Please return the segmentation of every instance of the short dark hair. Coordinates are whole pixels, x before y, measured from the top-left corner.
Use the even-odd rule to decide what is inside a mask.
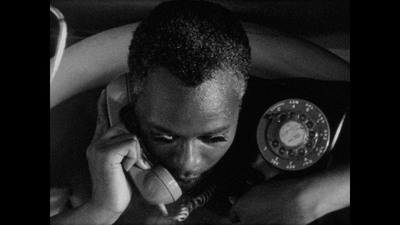
[[[134,82],[139,83],[145,79],[149,70],[154,67],[161,66],[166,68],[188,86],[196,86],[211,79],[214,71],[223,70],[230,70],[237,77],[241,87],[241,97],[244,93],[251,64],[251,51],[247,35],[242,26],[233,13],[218,4],[204,1],[185,1],[176,0],[163,2],[154,9],[145,20],[141,22],[134,33],[129,49],[128,66]]]

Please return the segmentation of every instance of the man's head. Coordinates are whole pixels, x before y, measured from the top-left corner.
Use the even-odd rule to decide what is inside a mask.
[[[227,151],[231,144],[235,135],[241,101],[246,87],[246,81],[250,68],[250,49],[248,39],[241,25],[229,11],[216,4],[200,1],[173,1],[160,4],[136,30],[129,51],[129,66],[136,97],[135,108],[135,113],[144,143],[148,149],[149,157],[153,162],[162,164],[171,172],[178,181],[183,189],[192,187],[201,175],[215,165]]]
[[[137,85],[146,78],[150,68],[160,66],[167,68],[173,74],[189,86],[196,86],[207,80],[212,79],[213,72],[217,70],[231,71],[237,79],[238,92],[243,96],[246,85],[246,79],[249,73],[251,60],[249,42],[246,34],[241,25],[231,12],[217,4],[203,1],[172,1],[162,3],[153,10],[146,20],[141,23],[136,30],[129,49],[128,65],[134,81]],[[141,89],[139,84],[137,92]]]

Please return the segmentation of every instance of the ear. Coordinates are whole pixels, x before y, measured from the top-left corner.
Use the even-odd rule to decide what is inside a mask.
[[[126,128],[127,128],[130,133],[137,134],[139,133],[139,126],[137,122],[135,113],[134,106],[128,104],[121,109],[119,115]]]

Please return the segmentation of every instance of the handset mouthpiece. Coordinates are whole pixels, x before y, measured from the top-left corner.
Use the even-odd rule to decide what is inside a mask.
[[[143,170],[135,166],[133,166],[128,172],[134,183],[145,200],[149,203],[154,205],[161,204],[169,204],[174,202],[179,199],[182,194],[182,192],[178,184],[172,176],[168,171],[168,170],[161,166],[157,166],[152,168],[148,170]]]

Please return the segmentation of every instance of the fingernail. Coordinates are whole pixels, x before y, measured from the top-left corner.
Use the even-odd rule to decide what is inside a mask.
[[[124,159],[122,162],[122,166],[125,171],[128,172],[133,165],[129,160]]]
[[[146,169],[150,169],[151,167],[151,166],[147,160],[143,160],[143,164],[145,165]]]

